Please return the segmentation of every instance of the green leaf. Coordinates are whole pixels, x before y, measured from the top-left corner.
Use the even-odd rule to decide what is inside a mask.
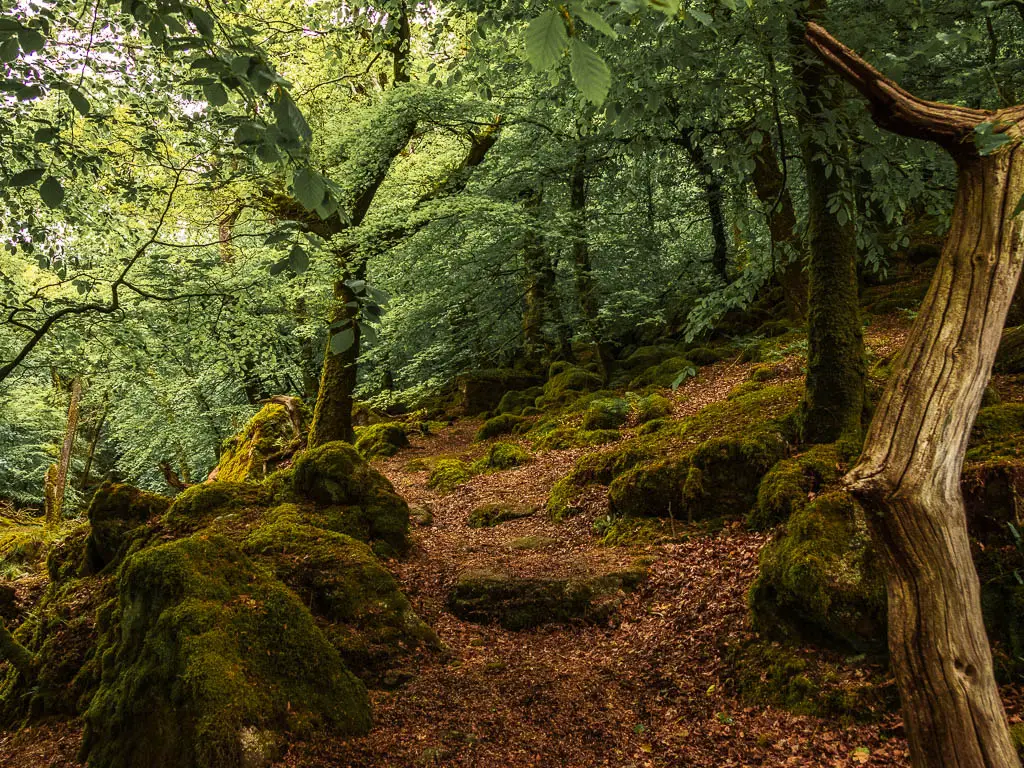
[[[309,265],[309,259],[308,255],[302,247],[295,244],[292,248],[288,258],[288,264],[290,269],[297,274],[301,274],[307,270]]]
[[[188,14],[198,30],[203,37],[208,40],[212,40],[214,35],[214,20],[212,16],[204,10],[193,6],[189,10]]]
[[[74,107],[83,117],[88,115],[91,109],[89,100],[78,90],[68,85],[65,90],[70,101]]]
[[[563,19],[557,10],[549,9],[532,20],[526,28],[524,36],[527,58],[534,67],[539,70],[546,70],[556,65],[564,51],[568,36]]]
[[[586,99],[594,105],[601,105],[607,96],[611,83],[611,76],[610,69],[600,55],[584,42],[574,37],[570,42],[570,70],[573,80]]]
[[[680,9],[680,0],[648,0],[649,4],[656,10],[660,11],[671,18],[676,17]]]
[[[1011,143],[1012,139],[1004,132],[995,132],[997,127],[996,125],[990,122],[983,122],[976,126],[974,130],[974,142],[978,150],[979,154],[983,156],[991,154],[1007,144]]]
[[[700,10],[692,8],[687,8],[686,13],[706,27],[713,27],[714,21],[712,16]]]
[[[0,59],[7,64],[16,60],[20,51],[20,47],[16,38],[12,37],[0,42]]]
[[[333,354],[341,354],[351,348],[355,343],[355,332],[353,327],[349,326],[333,334],[330,339],[330,349]]]
[[[288,266],[288,259],[283,259],[277,262],[276,262],[270,266],[269,270],[270,276],[276,276],[283,272]]]
[[[325,191],[325,186],[319,174],[307,168],[300,168],[293,175],[292,184],[295,195],[299,202],[308,210],[314,210],[323,202]]]
[[[264,130],[263,127],[256,123],[247,121],[240,124],[236,129],[234,135],[234,140],[237,145],[241,146],[258,143],[262,142]]]
[[[39,181],[43,176],[45,172],[45,168],[31,168],[19,172],[13,175],[9,180],[8,184],[13,187],[21,187],[33,185]]]
[[[573,6],[573,10],[574,14],[591,27],[597,31],[613,39],[617,39],[618,35],[607,21],[598,13],[585,7],[579,6]]]
[[[58,136],[58,130],[54,128],[40,128],[34,133],[33,140],[37,143],[48,143]]]
[[[300,139],[307,143],[312,137],[312,132],[302,113],[287,92],[282,89],[273,107],[278,126],[285,135],[295,139]]]
[[[59,180],[51,176],[46,178],[40,186],[38,190],[41,198],[46,205],[51,208],[56,208],[63,202],[64,196],[64,190]]]
[[[203,86],[203,91],[206,98],[210,105],[214,107],[219,107],[225,105],[228,100],[228,96],[226,90],[220,83],[214,82]]]
[[[697,376],[696,368],[692,366],[688,366],[678,373],[678,374],[671,384],[671,388],[674,392],[686,379]]]
[[[45,38],[43,34],[37,30],[28,27],[20,29],[17,33],[20,48],[27,53],[38,51],[45,45]]]
[[[1023,213],[1024,213],[1024,195],[1022,195],[1013,213],[1012,218],[1015,218]]]

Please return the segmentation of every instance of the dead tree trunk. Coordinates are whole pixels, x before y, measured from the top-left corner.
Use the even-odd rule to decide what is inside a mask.
[[[53,530],[59,524],[68,477],[74,443],[77,433],[79,417],[79,408],[82,392],[81,380],[76,376],[72,382],[65,435],[58,463],[46,473],[44,497],[46,501],[45,516],[46,525]]]
[[[934,141],[949,151],[958,164],[959,182],[952,222],[932,284],[870,425],[861,459],[844,481],[866,510],[872,534],[886,565],[889,608],[889,644],[914,764],[922,768],[1004,768],[1019,766],[994,678],[991,655],[982,617],[979,582],[972,562],[959,480],[970,429],[981,402],[1024,257],[1021,238],[1024,220],[1013,213],[1024,191],[1024,149],[1020,146],[1024,105],[992,113],[920,100],[886,78],[816,24],[808,24],[806,36],[812,48],[868,100],[877,124],[902,135]],[[982,157],[972,140],[975,127],[989,122],[1009,140],[1001,150]]]

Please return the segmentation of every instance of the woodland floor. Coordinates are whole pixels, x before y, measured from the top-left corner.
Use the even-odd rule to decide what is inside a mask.
[[[562,523],[551,522],[542,512],[492,528],[472,529],[465,524],[469,512],[483,502],[502,500],[542,507],[550,487],[586,449],[541,453],[526,467],[478,477],[443,497],[425,488],[427,471],[409,471],[410,460],[439,455],[479,456],[484,446],[472,443],[479,421],[463,420],[436,435],[413,439],[413,447],[378,465],[412,506],[427,506],[433,514],[433,525],[413,528],[414,550],[406,560],[389,563],[419,614],[438,631],[447,652],[421,657],[414,675],[397,690],[372,692],[376,726],[365,738],[293,743],[280,766],[387,768],[438,766],[486,768],[597,768],[772,766],[908,766],[900,718],[892,714],[870,725],[858,725],[745,706],[731,691],[722,646],[750,636],[745,597],[756,572],[758,554],[769,535],[747,533],[739,525],[713,533],[679,531],[671,543],[629,547],[602,547],[592,531],[594,520],[603,514],[603,498],[596,492],[583,503],[584,512]],[[548,627],[516,632],[459,621],[445,610],[446,593],[462,570],[485,566],[523,575],[559,575],[603,572],[630,565],[639,557],[649,558],[651,577],[626,599],[613,624]],[[0,766],[72,766],[80,732],[74,724],[54,723],[0,736]],[[705,368],[673,395],[677,419],[721,398],[746,376],[750,366],[728,361]],[[897,349],[904,337],[899,322],[875,324],[868,332],[868,344],[880,358]],[[517,549],[511,543],[527,535],[551,538],[540,550]],[[1012,719],[1021,720],[1021,691],[1003,691]],[[792,358],[790,376],[801,376],[799,360]],[[1004,397],[1017,383],[1006,382]]]

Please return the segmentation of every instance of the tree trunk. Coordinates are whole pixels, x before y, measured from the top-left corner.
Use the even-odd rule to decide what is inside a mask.
[[[828,133],[823,124],[840,104],[839,85],[821,62],[809,56],[800,39],[796,38],[793,74],[804,101],[797,114],[808,194],[809,301],[808,308],[808,367],[805,397],[802,405],[801,436],[806,443],[828,443],[843,437],[860,438],[862,424],[866,373],[856,270],[857,250],[851,198],[839,175],[846,164],[847,147],[830,145],[821,139]],[[806,11],[814,18],[827,8],[826,0],[809,0]],[[829,211],[830,200],[846,198],[846,213]]]
[[[714,273],[724,283],[729,283],[728,270],[728,236],[723,207],[724,193],[720,179],[702,146],[693,140],[693,127],[680,129],[678,143],[684,148],[694,168],[700,176],[700,183],[704,190],[710,218],[714,247],[711,262]]]
[[[538,215],[543,196],[542,190],[533,190],[526,195],[524,206],[537,226],[531,226],[524,237],[523,252],[526,274],[526,286],[524,294],[524,308],[522,320],[524,355],[527,366],[532,370],[541,372],[550,361],[566,359],[571,355],[567,329],[557,295],[557,277],[550,254],[539,232],[539,220]]]
[[[79,417],[79,408],[82,392],[81,380],[76,376],[72,382],[65,435],[58,463],[47,472],[44,482],[46,486],[44,495],[46,500],[45,519],[47,527],[54,530],[60,521],[74,444],[77,433]]]
[[[589,246],[587,208],[588,196],[587,173],[587,155],[585,147],[579,146],[575,157],[570,180],[570,205],[574,227],[573,252],[573,261],[575,272],[577,297],[582,315],[589,335],[597,350],[603,374],[607,378],[613,362],[613,356],[610,346],[602,337],[600,326],[598,297],[594,280]]]
[[[34,678],[33,655],[23,645],[16,640],[6,626],[2,619],[0,619],[0,661],[7,661],[26,679]]]
[[[782,289],[789,318],[802,322],[807,318],[808,282],[804,268],[806,261],[806,248],[796,228],[796,213],[771,137],[766,133],[762,133],[762,139],[754,153],[754,168],[752,179],[757,199],[768,208],[767,218],[775,262],[775,276]]]
[[[91,470],[97,448],[101,438],[103,426],[104,426],[109,409],[109,401],[107,395],[104,395],[103,404],[95,426],[93,429],[82,473],[81,486],[83,490],[89,488]]]
[[[335,306],[330,319],[332,328],[341,327],[350,328],[353,334],[353,340],[349,348],[338,354],[332,353],[330,336],[325,350],[319,389],[310,430],[308,443],[311,448],[335,441],[355,442],[352,420],[353,393],[357,383],[357,364],[360,348],[360,330],[356,318],[357,308],[349,305],[356,301],[356,296],[343,279],[337,279],[334,285]]]
[[[1020,142],[1024,105],[993,113],[922,101],[888,80],[817,25],[809,23],[806,35],[811,47],[869,100],[877,124],[900,134],[934,141],[947,149],[958,163],[959,181],[952,223],[930,288],[870,425],[863,454],[844,481],[865,509],[874,540],[886,566],[889,607],[889,644],[914,765],[923,768],[1005,768],[1019,765],[994,678],[990,649],[982,618],[979,582],[972,562],[959,480],[970,430],[981,401],[1024,258],[1021,238],[1024,221],[1013,213],[1024,191],[1024,154]],[[1012,139],[1002,150],[980,157],[972,140],[974,128],[987,121]]]

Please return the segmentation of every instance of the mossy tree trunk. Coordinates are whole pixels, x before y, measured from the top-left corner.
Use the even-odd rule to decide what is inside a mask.
[[[994,677],[991,654],[982,618],[979,582],[972,562],[959,481],[970,430],[987,383],[1024,257],[1021,238],[1024,221],[1013,213],[1024,191],[1024,149],[1020,146],[1024,106],[988,112],[923,101],[888,80],[816,24],[807,25],[806,39],[820,56],[867,98],[877,124],[898,134],[934,141],[949,151],[957,162],[959,181],[952,222],[931,286],[871,422],[863,453],[844,481],[866,510],[872,534],[885,562],[889,608],[889,644],[915,767],[1004,768],[1019,765]],[[988,122],[1010,139],[1002,150],[981,157],[972,140],[975,127]]]
[[[774,145],[768,133],[762,132],[760,141],[754,151],[752,181],[757,198],[767,209],[767,221],[776,263],[776,278],[782,290],[789,318],[801,322],[807,317],[808,288],[807,276],[805,272],[806,254],[804,243],[796,229],[796,213]]]
[[[587,208],[588,202],[588,182],[587,178],[588,160],[586,147],[581,142],[577,148],[570,176],[570,207],[574,224],[573,255],[577,300],[589,335],[596,347],[603,372],[607,376],[613,362],[613,354],[609,344],[603,340],[600,325],[598,296],[594,278],[589,244]]]
[[[528,369],[541,372],[551,360],[567,359],[570,355],[568,332],[559,302],[555,267],[540,231],[539,215],[543,199],[543,190],[539,187],[524,194],[524,206],[534,225],[528,228],[523,241],[523,255],[525,271],[525,284],[522,323],[524,360]]]
[[[6,626],[2,619],[0,619],[0,661],[7,661],[26,679],[31,679],[33,675],[33,657],[30,651],[16,640]]]
[[[326,346],[318,393],[308,439],[309,446],[314,447],[335,441],[355,442],[352,419],[353,394],[357,383],[358,363],[360,348],[360,329],[357,321],[356,296],[344,279],[337,279],[334,284],[334,307],[330,318],[332,327],[350,328],[353,334],[352,344],[340,354],[332,352],[330,338]]]
[[[797,114],[808,197],[808,367],[805,398],[802,406],[801,437],[807,443],[830,443],[842,437],[859,438],[862,426],[866,373],[858,298],[856,234],[852,209],[852,194],[844,174],[848,151],[846,145],[825,138],[834,131],[829,124],[829,116],[839,107],[838,83],[822,62],[809,55],[798,36],[794,41],[793,75],[804,102]],[[828,6],[825,0],[809,0],[806,7],[808,17],[818,18]],[[830,202],[841,199],[845,201],[840,211],[830,211]]]

